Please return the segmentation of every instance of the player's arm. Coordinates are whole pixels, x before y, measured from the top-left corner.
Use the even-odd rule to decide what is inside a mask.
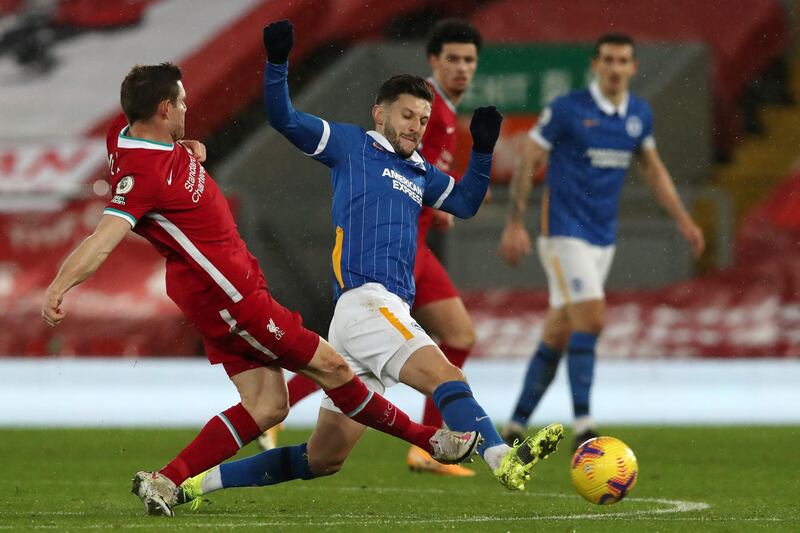
[[[462,218],[470,218],[476,214],[486,194],[488,188],[494,147],[498,138],[503,117],[494,106],[475,109],[470,126],[473,139],[472,152],[467,170],[460,181],[456,182],[453,178],[431,166],[432,181],[430,187],[426,187],[425,201],[428,205]]]
[[[42,317],[45,323],[51,326],[56,326],[64,319],[65,314],[61,307],[64,294],[73,287],[83,282],[95,272],[130,230],[132,225],[126,220],[117,216],[104,215],[93,233],[78,246],[69,256],[61,267],[57,275],[46,291],[42,311]]]
[[[680,232],[690,245],[694,256],[699,257],[705,249],[705,242],[703,233],[687,211],[676,189],[672,178],[655,147],[642,147],[639,153],[639,161],[645,181],[653,191],[658,203],[666,210],[676,223]]]
[[[530,255],[532,251],[529,233],[525,225],[524,216],[527,208],[534,177],[546,167],[549,157],[549,151],[542,144],[526,136],[515,159],[511,182],[509,188],[509,211],[506,225],[502,233],[498,253],[509,264],[516,266],[523,255]]]
[[[293,46],[294,37],[293,26],[287,19],[268,24],[263,30],[263,40],[268,59],[264,75],[264,98],[265,108],[269,123],[305,154],[314,157],[328,165],[335,163],[335,154],[339,152],[337,145],[340,141],[339,135],[331,135],[331,123],[316,116],[295,110],[292,104],[287,83],[288,73],[288,56]]]

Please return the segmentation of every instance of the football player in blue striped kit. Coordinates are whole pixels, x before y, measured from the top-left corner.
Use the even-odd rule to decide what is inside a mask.
[[[483,440],[476,449],[503,486],[511,490],[522,490],[533,466],[555,450],[564,433],[560,424],[553,424],[521,442],[507,446],[474,396],[460,369],[450,363],[432,339],[411,317],[410,308],[415,293],[413,273],[417,242],[417,224],[423,204],[466,218],[476,214],[488,187],[493,152],[503,116],[493,107],[476,109],[471,124],[473,147],[469,167],[459,183],[424,159],[416,152],[431,112],[432,88],[421,78],[405,74],[392,77],[380,87],[372,112],[376,130],[366,131],[355,125],[331,122],[293,109],[287,86],[288,56],[294,41],[293,26],[286,20],[267,25],[263,36],[268,58],[264,84],[265,105],[270,124],[304,153],[330,167],[333,190],[332,214],[335,240],[332,256],[332,275],[336,306],[329,332],[329,341],[371,390],[381,392],[400,381],[433,398],[450,430],[479,432]],[[338,472],[366,427],[349,419],[325,395],[317,424],[302,454],[290,452],[293,447],[276,448],[243,460],[221,465],[184,483],[179,500],[185,502],[222,488],[269,485],[293,479],[309,479]],[[396,415],[386,411],[387,421]]]
[[[550,301],[540,344],[529,365],[522,392],[511,419],[501,432],[508,442],[524,436],[529,418],[552,380],[563,351],[567,353],[567,366],[573,401],[575,446],[597,435],[590,413],[589,399],[595,364],[595,347],[605,321],[604,285],[614,256],[619,197],[625,176],[634,157],[639,161],[645,179],[660,204],[671,216],[697,258],[705,248],[703,233],[686,210],[658,153],[653,135],[652,113],[648,104],[627,91],[637,68],[634,43],[627,35],[609,34],[597,40],[591,65],[595,78],[587,89],[573,91],[554,100],[541,114],[537,125],[531,130],[512,178],[509,218],[501,239],[499,253],[509,264],[516,265],[522,256],[531,253],[531,243],[523,218],[530,189],[532,175],[547,166],[537,250],[548,280]]]

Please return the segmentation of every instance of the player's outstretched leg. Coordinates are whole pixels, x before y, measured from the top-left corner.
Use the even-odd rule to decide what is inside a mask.
[[[462,431],[477,430],[485,440],[477,449],[503,486],[511,490],[522,490],[535,464],[555,451],[559,442],[563,437],[563,427],[559,424],[552,424],[529,439],[510,447],[502,440],[490,418],[475,400],[468,384],[462,381],[448,381],[438,386],[434,392],[434,399],[448,426]]]
[[[266,486],[298,479],[307,480],[322,476],[332,475],[340,470],[352,449],[363,433],[365,426],[337,412],[322,407],[317,424],[309,442],[294,446],[273,449],[241,460],[225,463],[187,480],[179,488],[176,499],[177,504],[191,503],[193,510],[198,508],[203,496],[224,488]],[[470,442],[457,433],[445,430],[438,430],[429,442],[431,451],[443,460],[462,460],[472,454],[478,439]]]
[[[436,459],[447,464],[452,464],[466,460],[470,455],[460,453],[464,450],[474,450],[479,440],[479,432],[471,430],[444,430],[419,424],[412,421],[407,414],[376,392],[370,391],[359,377],[355,375],[341,356],[325,341],[320,339],[319,347],[309,365],[300,371],[320,384],[328,397],[337,408],[348,417],[361,424],[402,439],[427,451]]]
[[[168,464],[156,473],[138,473],[134,478],[132,492],[141,499],[148,514],[172,516],[171,506],[176,503],[177,486],[190,477],[205,471],[236,454],[238,450],[256,438],[264,428],[280,423],[288,412],[285,390],[282,369],[275,367],[257,367],[236,374],[231,377],[243,401],[210,419],[194,439]]]

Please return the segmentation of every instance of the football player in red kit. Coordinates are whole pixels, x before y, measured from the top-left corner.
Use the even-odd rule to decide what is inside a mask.
[[[478,55],[482,42],[479,32],[467,22],[459,19],[444,19],[436,24],[430,33],[426,50],[433,75],[427,80],[434,90],[435,97],[420,151],[424,158],[445,172],[450,172],[456,146],[457,106],[470,85],[477,67]],[[427,234],[432,225],[443,231],[453,226],[453,215],[424,206],[419,221],[418,242],[414,273],[416,293],[412,314],[422,327],[436,338],[442,351],[451,363],[461,368],[475,342],[474,327],[462,300],[444,268],[426,243]],[[428,452],[413,445],[408,453],[406,462],[411,470],[456,476],[472,476],[475,472],[459,465],[444,465],[433,459]],[[290,405],[293,405],[319,388],[312,380],[299,374],[288,382]],[[427,397],[423,417],[423,424],[439,427],[443,424],[441,415],[431,399]],[[275,434],[273,429],[266,432],[258,441],[267,450],[275,445]]]
[[[342,358],[326,341],[303,327],[301,316],[288,310],[272,298],[258,264],[241,239],[225,198],[202,164],[202,150],[194,152],[176,140],[183,138],[187,98],[178,66],[166,64],[133,67],[121,85],[121,103],[125,116],[112,125],[107,138],[112,196],[95,231],[70,254],[46,292],[41,315],[46,324],[56,327],[66,316],[61,303],[66,292],[91,276],[131,229],[152,243],[165,258],[167,293],[201,333],[210,362],[222,364],[240,394],[241,402],[210,419],[193,441],[160,471],[137,473],[133,480],[133,492],[143,501],[146,514],[172,516],[179,484],[192,477],[227,459],[269,427],[281,422],[289,410],[282,367],[298,372],[316,381],[341,411],[361,423],[406,440],[449,462],[460,462],[473,452],[479,438],[476,432],[459,433],[416,424],[379,394],[370,392]],[[297,456],[298,468],[307,469],[307,455],[300,450]],[[165,408],[181,405],[181,398],[164,398]],[[389,421],[385,413],[395,410],[398,415]]]

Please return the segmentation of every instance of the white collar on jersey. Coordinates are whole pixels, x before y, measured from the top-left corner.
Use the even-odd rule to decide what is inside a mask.
[[[153,150],[172,151],[174,147],[173,143],[168,144],[134,137],[130,137],[125,134],[129,132],[129,126],[127,126],[121,130],[118,139],[118,147],[127,149],[136,148],[140,148]]]
[[[597,105],[605,114],[610,116],[618,113],[622,117],[626,117],[629,101],[629,93],[626,92],[619,106],[615,106],[609,99],[604,96],[600,90],[597,80],[594,80],[590,83],[589,88],[590,94]]]
[[[391,153],[395,153],[395,149],[387,139],[381,134],[373,130],[371,130],[366,133],[371,137],[383,148]],[[420,154],[415,150],[412,155],[405,160],[409,160],[418,166],[425,168],[424,167],[424,160]]]
[[[441,98],[452,112],[456,114],[456,107],[452,102],[447,96],[437,82],[433,76],[427,78],[427,80],[432,86],[436,92],[437,96]]]

